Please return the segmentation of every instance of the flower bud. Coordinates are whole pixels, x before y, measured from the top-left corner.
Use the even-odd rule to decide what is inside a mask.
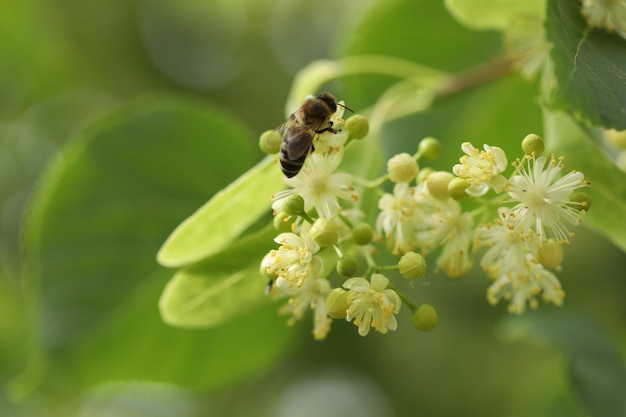
[[[361,223],[354,227],[352,232],[354,241],[357,245],[366,245],[370,243],[372,239],[373,233],[372,228],[369,224],[365,223]]]
[[[357,114],[352,116],[345,122],[344,129],[349,132],[349,139],[362,139],[366,137],[369,132],[369,123],[367,119],[361,115]]]
[[[269,130],[262,133],[259,139],[259,146],[262,151],[267,154],[275,154],[279,152],[282,142],[282,135],[278,131],[274,130]]]
[[[325,301],[327,312],[329,316],[335,319],[342,319],[346,317],[346,311],[348,307],[347,298],[348,292],[342,288],[335,288],[330,292]]]
[[[331,218],[318,218],[311,227],[310,232],[309,231],[311,237],[316,243],[322,247],[325,247],[334,245],[338,242],[339,236],[339,226],[335,220]]]
[[[283,212],[280,212],[274,216],[273,221],[274,228],[281,233],[288,232],[292,232],[292,226],[295,220],[295,217]]]
[[[584,210],[585,212],[589,212],[591,205],[592,201],[586,193],[582,191],[578,191],[571,194],[570,201],[575,204],[571,204],[571,206],[580,211]]]
[[[417,183],[421,183],[425,181],[429,175],[436,171],[429,167],[426,167],[421,169],[420,170],[417,176]]]
[[[356,257],[352,255],[343,255],[337,262],[336,268],[339,275],[345,278],[350,278],[356,275],[358,271],[359,267],[359,263]]]
[[[408,252],[403,255],[398,263],[399,271],[401,275],[405,278],[410,280],[422,278],[426,271],[426,263],[425,259],[421,254],[414,252]]]
[[[543,153],[544,149],[544,143],[541,137],[535,134],[528,134],[522,141],[521,145],[522,149],[525,154],[530,155],[534,153],[535,156],[539,156]]]
[[[291,216],[301,216],[304,212],[304,200],[302,196],[298,194],[294,194],[289,196],[282,206],[282,211],[287,214]]]
[[[436,311],[431,305],[427,304],[422,304],[416,311],[413,315],[412,320],[413,325],[418,329],[424,331],[429,331],[433,329],[437,326],[438,322],[438,316]]]
[[[414,179],[419,170],[418,164],[412,156],[407,153],[402,153],[396,155],[390,159],[387,164],[387,169],[389,174],[390,180],[396,183],[407,183]]]
[[[440,200],[444,201],[449,198],[448,185],[454,177],[452,173],[445,171],[437,171],[430,174],[426,179],[427,183],[427,187],[431,195],[432,195]]]
[[[545,267],[551,269],[556,269],[561,265],[564,255],[562,246],[553,240],[549,240],[544,242],[539,250],[538,254],[539,258],[539,262]]]
[[[462,201],[468,198],[469,196],[465,190],[470,186],[466,179],[457,177],[455,177],[449,182],[448,187],[448,192],[451,198],[457,201]]]
[[[421,140],[418,146],[418,151],[421,156],[427,160],[434,160],[438,158],[440,154],[441,148],[440,141],[432,137],[428,137]]]

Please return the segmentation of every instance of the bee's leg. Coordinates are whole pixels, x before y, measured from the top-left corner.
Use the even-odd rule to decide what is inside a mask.
[[[327,132],[336,133],[340,132],[340,130],[335,129],[331,126],[333,126],[333,121],[329,121],[329,126],[325,128],[320,130],[316,130],[316,133],[320,134],[321,133]]]

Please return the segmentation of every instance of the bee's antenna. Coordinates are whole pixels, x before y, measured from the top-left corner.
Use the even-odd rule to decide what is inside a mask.
[[[354,113],[354,111],[346,106],[342,104],[338,103],[336,104],[353,113]]]

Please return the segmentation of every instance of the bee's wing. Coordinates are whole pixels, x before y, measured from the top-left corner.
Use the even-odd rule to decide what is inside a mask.
[[[306,156],[311,149],[313,142],[313,138],[310,129],[296,127],[292,127],[286,131],[282,142],[287,145],[286,150],[287,156],[289,160],[294,161]]]

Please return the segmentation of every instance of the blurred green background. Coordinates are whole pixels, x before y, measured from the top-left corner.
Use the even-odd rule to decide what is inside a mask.
[[[336,322],[326,342],[313,342],[309,317],[290,329],[273,304],[247,311],[233,321],[213,329],[175,329],[163,323],[158,313],[158,298],[174,272],[156,264],[155,254],[170,232],[208,199],[259,160],[258,135],[283,121],[285,101],[296,73],[312,61],[361,54],[386,54],[408,59],[448,72],[464,71],[502,54],[501,36],[495,32],[472,32],[455,22],[439,1],[367,0],[301,2],[288,0],[139,0],[85,1],[5,0],[0,7],[0,416],[398,416],[625,416],[626,288],[626,256],[606,239],[582,227],[566,250],[561,280],[567,295],[562,309],[546,304],[520,318],[508,316],[504,305],[488,306],[484,295],[489,282],[479,270],[456,282],[434,274],[407,290],[415,301],[432,303],[439,311],[440,325],[434,332],[422,333],[411,327],[408,309],[400,314],[398,331],[361,338],[352,324]],[[383,131],[384,154],[414,150],[420,138],[433,135],[443,140],[445,154],[432,166],[446,170],[458,159],[461,142],[490,143],[515,152],[525,134],[542,130],[536,83],[511,75],[442,102],[428,112],[394,122]],[[392,80],[380,75],[358,75],[332,82],[327,87],[356,111],[371,104]]]

